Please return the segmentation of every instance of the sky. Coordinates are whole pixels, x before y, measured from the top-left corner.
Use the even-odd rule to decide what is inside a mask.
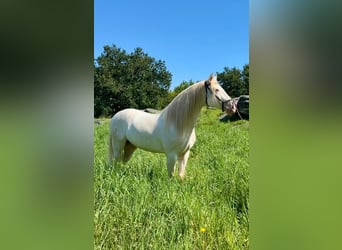
[[[129,53],[133,52],[135,48],[141,47],[145,53],[157,60],[165,61],[166,68],[171,72],[172,76],[171,90],[183,81],[198,81],[207,79],[211,73],[222,72],[225,67],[236,67],[242,69],[243,65],[249,63],[249,0],[212,0],[208,1],[190,0],[172,0],[166,1],[158,0],[94,0],[94,58],[100,56],[103,51],[103,46],[113,44]]]

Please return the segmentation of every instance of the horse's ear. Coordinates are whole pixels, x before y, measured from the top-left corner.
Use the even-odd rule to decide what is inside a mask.
[[[211,84],[212,81],[217,81],[217,76],[212,73],[211,73],[208,80]]]

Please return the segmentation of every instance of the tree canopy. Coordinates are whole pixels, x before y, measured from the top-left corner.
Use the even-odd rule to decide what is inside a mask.
[[[237,97],[241,95],[249,95],[249,64],[245,64],[247,65],[244,65],[242,70],[239,69],[235,67],[231,68],[225,67],[223,72],[217,72],[217,76],[218,80],[222,85],[222,86],[228,94],[232,97]]]
[[[104,116],[110,116],[122,109],[130,107],[141,109],[149,107],[159,107],[165,97],[167,97],[171,82],[172,74],[166,69],[165,62],[161,60],[157,60],[143,52],[142,48],[137,48],[130,54],[123,50],[113,45],[111,46],[104,46],[104,52],[94,61],[94,109],[95,117]]]
[[[94,60],[94,113],[95,117],[110,117],[120,110],[127,108],[132,108],[143,109],[148,108],[161,109],[171,102],[173,98],[185,89],[194,83],[192,80],[188,81],[184,81],[170,92],[169,90],[171,83],[172,75],[167,69],[164,61],[155,59],[144,52],[141,48],[136,48],[133,52],[128,53],[124,50],[119,48],[114,45],[110,46],[106,45],[101,55]],[[236,97],[249,94],[249,65],[245,64],[242,70],[235,67],[232,68],[224,67],[223,72],[217,72],[218,79],[227,93],[232,97]]]

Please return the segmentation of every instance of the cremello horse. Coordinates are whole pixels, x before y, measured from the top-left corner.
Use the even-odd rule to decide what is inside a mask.
[[[194,128],[198,117],[203,106],[222,108],[231,98],[224,90],[217,81],[216,76],[210,75],[208,80],[196,83],[186,89],[173,99],[171,103],[158,114],[152,114],[142,111],[134,109],[125,109],[115,114],[111,120],[109,132],[109,150],[108,154],[110,164],[114,156],[116,161],[128,162],[136,148],[140,148],[147,151],[166,154],[168,174],[171,177],[174,171],[177,159],[179,164],[179,175],[182,180],[185,176],[185,170],[190,151],[196,140],[195,132]]]

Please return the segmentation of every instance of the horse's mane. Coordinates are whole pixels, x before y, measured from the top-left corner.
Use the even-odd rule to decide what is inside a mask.
[[[173,123],[176,127],[178,131],[183,132],[187,127],[192,128],[194,127],[199,113],[195,112],[195,108],[200,110],[205,100],[205,93],[204,80],[194,84],[184,90],[174,98],[170,104],[162,110],[163,115],[165,115],[167,125]]]

